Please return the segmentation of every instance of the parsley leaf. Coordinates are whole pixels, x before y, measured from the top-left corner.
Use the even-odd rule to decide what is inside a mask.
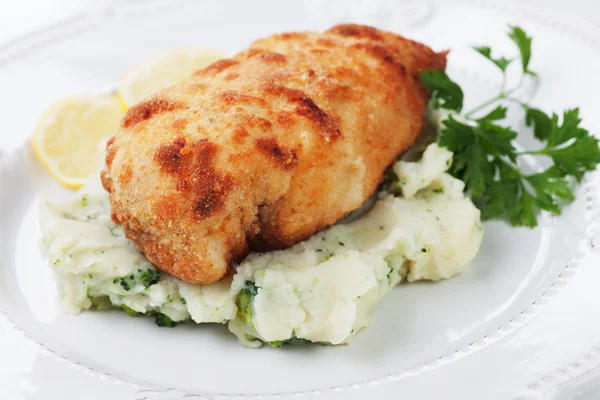
[[[561,214],[560,202],[572,202],[575,198],[569,186],[569,181],[565,178],[560,170],[554,167],[551,167],[541,173],[525,176],[525,178],[532,188],[535,194],[538,207],[556,214]]]
[[[477,120],[478,122],[487,121],[492,121],[505,119],[507,114],[507,108],[501,105],[499,105],[485,116],[478,119]]]
[[[484,220],[495,219],[507,219],[512,226],[520,226],[535,227],[537,224],[536,209],[546,210],[554,214],[560,214],[560,207],[565,203],[573,201],[575,197],[572,193],[568,181],[556,168],[552,167],[541,173],[525,176],[516,168],[499,160],[495,160],[499,171],[498,178],[489,187],[485,195],[483,210],[483,216]]]
[[[504,57],[497,58],[493,58],[491,54],[491,48],[486,46],[481,46],[477,47],[474,47],[474,49],[486,58],[492,62],[504,73],[509,64],[514,60],[508,59]]]
[[[528,74],[535,74],[528,69],[531,56],[531,48],[532,38],[526,34],[524,30],[517,26],[510,26],[510,30],[508,35],[517,46],[519,49],[523,73]]]
[[[489,166],[486,154],[481,145],[476,141],[474,145],[467,147],[457,161],[457,165],[461,165],[464,169],[461,171],[454,169],[453,170],[454,175],[462,175],[462,180],[463,180],[473,196],[479,196],[485,192],[487,183],[493,176],[493,170]]]
[[[600,155],[598,151],[598,139],[587,134],[585,137],[575,140],[567,147],[543,150],[543,154],[550,156],[553,160],[555,165],[564,175],[571,175],[575,177],[578,182],[582,179],[585,172],[594,170],[600,161]]]
[[[433,104],[453,111],[442,123],[438,144],[451,150],[454,154],[449,173],[465,182],[465,190],[482,212],[483,220],[502,219],[514,226],[536,227],[537,223],[537,212],[543,210],[559,215],[563,206],[575,199],[572,189],[572,184],[581,180],[585,172],[594,170],[600,162],[600,151],[599,140],[582,127],[578,109],[566,110],[561,114],[548,114],[511,96],[523,83],[523,77],[536,74],[529,69],[532,39],[520,27],[512,26],[508,35],[519,48],[522,72],[518,85],[509,90],[505,88],[507,62],[508,58],[493,58],[490,47],[476,47],[475,50],[496,64],[503,73],[503,83],[500,93],[474,109],[462,114],[457,114],[462,108],[462,90],[444,74],[424,74],[429,79],[425,85],[439,100]],[[507,107],[501,103],[508,101],[521,104],[524,110],[525,125],[532,128],[534,136],[542,145],[542,149],[517,152],[514,142],[518,135],[515,130],[500,123],[507,118]],[[531,157],[542,156],[549,157],[554,164],[540,173],[526,174],[520,169],[519,157],[525,154]],[[496,106],[482,117],[474,118],[473,114],[489,109],[492,105]],[[456,93],[461,93],[459,100]]]
[[[484,220],[497,219],[504,219],[514,226],[521,226],[534,227],[538,224],[535,209],[536,202],[534,198],[527,190],[520,171],[515,167],[497,158],[493,163],[498,170],[497,179],[492,181],[488,189],[483,198],[478,201],[482,206],[482,215]]]
[[[545,148],[535,153],[551,157],[557,170],[564,175],[573,175],[578,182],[582,179],[584,173],[595,169],[600,160],[600,153],[598,149],[598,139],[590,135],[588,131],[580,127],[579,109],[567,110],[563,113],[562,124],[559,124],[559,117],[555,114],[550,117],[539,110],[535,110],[536,117],[532,119],[536,137],[543,137],[547,142]],[[528,109],[526,115],[531,115]]]
[[[438,140],[438,144],[443,147],[447,147],[451,151],[456,153],[464,150],[468,145],[472,144],[474,137],[473,127],[465,123],[457,121],[451,113],[447,119],[442,122],[443,126]]]
[[[482,145],[488,154],[494,156],[506,156],[514,162],[516,158],[516,151],[512,143],[512,142],[517,136],[517,132],[508,127],[502,127],[485,120],[479,122],[476,131],[479,135],[481,139]]]
[[[558,124],[558,116],[554,113],[550,122],[552,123],[550,133],[547,137],[548,145],[547,143],[547,148],[554,147],[565,143],[574,138],[580,138],[587,135],[587,131],[579,127],[581,120],[579,117],[579,109],[574,109],[572,110],[566,110],[563,114],[563,123],[560,127]]]
[[[444,70],[422,70],[420,72],[421,80],[426,89],[432,93],[432,103],[435,108],[443,108],[459,112],[462,111],[464,94],[460,86],[451,80]]]
[[[459,122],[451,114],[448,119],[443,122],[444,128],[440,131],[439,144],[447,148],[455,153],[450,171],[455,176],[463,180],[470,193],[474,196],[482,195],[486,189],[487,182],[493,180],[494,171],[488,160],[488,154],[505,155],[511,155],[515,153],[510,141],[513,136],[502,129],[486,121],[475,127],[467,123]],[[497,129],[501,133],[497,135],[493,132]]]
[[[490,182],[485,194],[482,198],[478,199],[477,203],[482,210],[482,216],[484,220],[497,219],[504,219],[517,209],[522,185],[520,179],[520,171],[499,160],[493,160],[494,169],[498,170],[498,179]]]
[[[520,197],[516,207],[509,213],[509,221],[512,226],[524,226],[532,228],[537,226],[537,220],[535,206],[535,200],[532,195],[527,192],[521,182],[521,189],[519,193]]]
[[[539,110],[534,108],[529,107],[525,107],[526,112],[525,117],[526,126],[534,126],[534,135],[537,139],[541,140],[545,140],[551,131],[551,127],[552,123],[550,118],[546,114]]]

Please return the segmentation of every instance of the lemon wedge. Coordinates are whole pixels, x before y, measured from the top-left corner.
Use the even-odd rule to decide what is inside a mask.
[[[128,107],[133,105],[152,94],[160,90],[181,82],[198,70],[222,58],[222,54],[214,50],[188,49],[175,49],[162,52],[133,69],[124,75],[119,83],[117,91],[123,103]]]
[[[97,169],[99,161],[103,153],[101,142],[116,131],[124,113],[118,96],[96,96],[94,97],[76,97],[60,100],[49,107],[37,124],[32,142],[33,149],[39,160],[54,177],[62,184],[72,188],[78,188],[85,182],[87,177]]]

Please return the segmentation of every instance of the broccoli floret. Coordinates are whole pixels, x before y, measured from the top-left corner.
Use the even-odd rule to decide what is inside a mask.
[[[258,289],[254,282],[247,281],[244,288],[240,291],[236,299],[236,305],[238,310],[237,315],[241,320],[249,324],[252,324],[252,303],[255,297],[258,292]]]
[[[124,277],[114,279],[113,283],[117,284],[118,282],[122,288],[126,291],[128,291],[132,288],[138,285],[141,285],[147,288],[155,284],[159,281],[160,277],[160,272],[154,269],[150,269],[144,270],[138,269],[137,273]]]
[[[135,279],[134,275],[129,276],[124,278],[121,278],[120,283],[124,290],[128,291],[132,288],[131,287],[135,286]]]
[[[138,312],[129,307],[125,305],[120,306],[120,308],[126,312],[131,316],[135,316],[139,314]]]
[[[114,308],[114,307],[107,296],[98,296],[100,297],[96,297],[90,298],[91,303],[93,308],[99,311],[109,310]]]
[[[303,345],[311,343],[309,340],[300,338],[293,337],[289,339],[285,342],[291,345]]]
[[[124,304],[120,305],[116,305],[112,304],[108,296],[101,296],[97,297],[90,298],[91,303],[93,308],[97,310],[108,310],[113,309],[122,310],[126,312],[131,316],[135,316],[143,314],[147,316],[153,316],[157,325],[161,327],[173,327],[177,325],[177,322],[173,321],[170,317],[160,312],[156,311],[150,311],[143,313],[137,311],[131,308]]]
[[[100,296],[98,297],[90,298],[91,303],[93,308],[100,311],[114,309],[118,310],[122,310],[126,312],[131,316],[145,315],[151,317],[153,316],[157,325],[161,327],[173,327],[177,325],[177,322],[174,321],[166,315],[160,312],[156,311],[150,311],[143,313],[137,311],[131,308],[124,304],[120,305],[116,305],[112,304],[108,296]]]
[[[280,348],[285,344],[297,345],[310,343],[310,341],[303,339],[295,338],[297,337],[293,336],[291,338],[284,340],[280,340],[278,341],[266,342],[270,345],[275,348]]]
[[[173,327],[177,324],[171,318],[164,314],[159,312],[154,313],[155,318],[155,322],[158,326],[163,327]]]
[[[139,282],[147,288],[148,287],[155,284],[159,281],[160,277],[160,271],[159,271],[155,269],[148,269],[143,271],[139,270],[138,271],[138,278]]]
[[[126,312],[131,316],[135,316],[143,313],[138,312],[131,308],[123,304],[121,305],[116,305],[112,304],[108,297],[109,296],[102,296],[91,299],[93,306],[97,300],[102,303],[102,308],[96,306],[96,310],[106,310],[111,309],[122,310]]]

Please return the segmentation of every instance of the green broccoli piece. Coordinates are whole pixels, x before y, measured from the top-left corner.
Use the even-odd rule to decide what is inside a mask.
[[[176,326],[177,323],[172,320],[171,318],[164,314],[159,312],[155,312],[154,316],[155,316],[155,324],[161,327],[172,327]]]
[[[289,339],[285,342],[291,345],[303,345],[312,343],[312,342],[306,339],[305,339],[293,337]]]
[[[130,275],[132,276],[121,278],[120,279],[120,284],[124,290],[128,291],[132,288],[131,287],[135,286],[135,279],[134,275]]]
[[[136,273],[128,276],[119,278],[115,278],[112,282],[116,284],[119,283],[122,288],[126,291],[128,291],[137,285],[141,285],[147,288],[155,284],[159,281],[160,277],[160,272],[154,269],[150,269],[144,270],[139,269]]]
[[[98,296],[100,297],[96,297],[90,298],[91,303],[93,308],[99,311],[103,311],[107,310],[114,309],[114,307],[107,296]]]
[[[147,288],[148,287],[155,284],[159,281],[161,275],[159,270],[153,269],[148,269],[143,271],[139,270],[138,271],[138,281]]]
[[[113,305],[108,296],[90,297],[88,294],[88,297],[90,300],[93,308],[99,311],[102,311],[114,309],[119,310],[123,310],[132,316],[138,315],[139,313],[131,308],[125,305]]]
[[[129,307],[125,305],[120,306],[120,308],[126,312],[131,316],[135,316],[139,314],[141,314]]]
[[[252,324],[252,305],[254,298],[258,292],[258,288],[252,281],[247,281],[244,288],[240,291],[236,299],[236,305],[238,310],[237,315],[241,320],[249,324]]]
[[[100,297],[89,298],[92,304],[92,308],[99,310],[109,310],[111,309],[122,310],[126,312],[131,316],[145,315],[150,317],[154,316],[156,325],[163,327],[175,327],[178,323],[174,321],[169,317],[161,312],[155,311],[149,311],[145,313],[138,312],[124,304],[120,305],[116,305],[112,304],[108,296],[98,296]]]
[[[269,342],[266,342],[270,345],[275,348],[281,348],[284,344],[297,345],[306,344],[311,342],[309,340],[296,338],[297,337],[293,336],[290,338],[285,340],[281,340]]]

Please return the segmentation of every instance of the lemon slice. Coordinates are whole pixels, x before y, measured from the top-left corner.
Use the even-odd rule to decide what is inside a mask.
[[[180,82],[191,75],[196,71],[222,58],[222,54],[213,50],[189,49],[176,49],[162,52],[138,66],[124,75],[120,81],[117,91],[123,103],[128,107],[133,105],[152,94],[160,90],[168,87]]]
[[[100,144],[104,138],[113,134],[117,129],[124,112],[117,96],[99,96],[95,97],[76,97],[64,99],[51,105],[38,122],[32,142],[33,149],[38,158],[50,173],[61,183],[69,187],[78,188],[85,182],[87,177],[97,169],[99,160],[103,154],[103,150]]]

